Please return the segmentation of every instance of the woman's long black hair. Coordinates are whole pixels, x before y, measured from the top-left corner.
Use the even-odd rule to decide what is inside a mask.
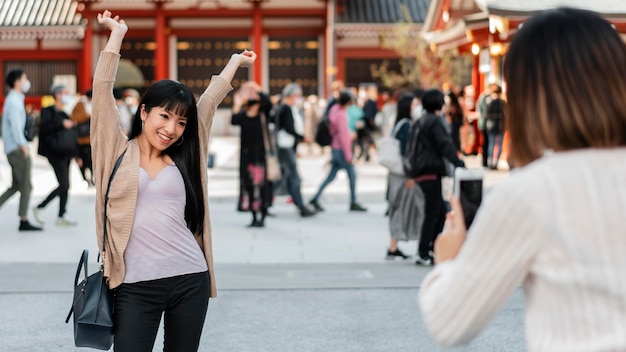
[[[411,106],[415,97],[412,93],[406,92],[401,94],[400,98],[398,100],[397,106],[396,119],[394,123],[394,126],[400,121],[404,118],[411,119],[412,108]]]
[[[200,149],[198,133],[198,116],[196,102],[192,92],[184,85],[178,82],[170,80],[160,80],[151,85],[144,94],[137,109],[129,136],[129,140],[135,138],[142,133],[141,108],[142,106],[148,114],[154,107],[160,107],[169,112],[187,118],[187,122],[182,136],[183,140],[175,143],[162,152],[174,161],[184,179],[186,197],[185,218],[188,229],[194,233],[202,233],[205,214],[204,201],[204,194],[202,190],[201,177]]]

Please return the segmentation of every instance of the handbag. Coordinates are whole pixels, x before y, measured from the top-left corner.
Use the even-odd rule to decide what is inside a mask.
[[[75,126],[71,128],[62,128],[53,135],[49,137],[49,147],[51,152],[57,155],[70,156],[76,156],[78,153],[78,136],[79,138],[78,130]]]
[[[272,154],[272,150],[270,146],[270,140],[267,131],[267,125],[264,113],[261,112],[260,116],[261,120],[261,125],[263,137],[265,151],[266,171],[266,179],[269,181],[277,181],[281,179],[282,175],[279,161],[276,155]]]
[[[26,121],[24,131],[24,135],[27,141],[33,141],[33,140],[38,133],[38,129],[36,120],[34,116],[27,113],[26,117]]]
[[[98,271],[88,276],[88,250],[84,249],[80,258],[74,281],[74,290],[72,306],[66,319],[66,324],[74,314],[74,340],[76,347],[88,347],[103,350],[109,350],[114,341],[114,297],[112,291],[108,288],[104,274],[104,269],[101,265]],[[110,177],[105,195],[102,251],[106,253],[106,237],[107,233],[106,226],[107,219],[106,210],[111,182],[124,156],[125,151],[117,160]],[[81,268],[84,274],[84,279],[79,283]]]
[[[396,124],[390,135],[381,139],[378,144],[378,158],[380,164],[388,169],[390,173],[397,175],[404,175],[403,162],[402,156],[400,150],[400,141],[396,139],[396,135],[402,126],[407,123],[410,123],[408,119],[403,119],[403,122]]]

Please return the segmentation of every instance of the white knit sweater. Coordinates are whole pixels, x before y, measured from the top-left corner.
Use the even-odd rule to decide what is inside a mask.
[[[515,172],[508,178],[495,186],[484,200],[460,253],[455,260],[441,263],[424,279],[419,294],[420,307],[429,332],[442,345],[455,345],[468,342],[484,328],[518,286],[523,285],[525,298],[525,324],[528,351],[626,351],[626,148],[606,150],[580,150],[547,156]]]

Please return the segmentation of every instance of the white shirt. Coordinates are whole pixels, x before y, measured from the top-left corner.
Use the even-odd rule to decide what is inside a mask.
[[[439,265],[425,278],[419,293],[420,308],[429,331],[438,342],[445,345],[461,344],[475,337],[498,311],[517,287],[523,285],[525,298],[525,320],[528,351],[626,351],[626,148],[586,150],[557,153],[543,158],[517,171],[494,187],[484,200],[457,258]]]
[[[287,132],[283,129],[280,129],[277,134],[277,143],[278,147],[283,148],[293,148],[295,144],[295,137]],[[299,109],[295,106],[292,106],[291,109],[292,114],[294,123],[294,129],[297,134],[303,135],[305,127],[304,123],[304,119],[300,113]]]

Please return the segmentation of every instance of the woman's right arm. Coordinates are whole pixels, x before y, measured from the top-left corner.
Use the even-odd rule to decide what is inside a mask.
[[[491,190],[481,205],[469,231],[465,237],[465,227],[459,201],[452,202],[454,213],[448,216],[448,221],[435,243],[435,258],[437,263],[433,270],[424,278],[418,294],[422,317],[431,336],[441,345],[450,346],[467,343],[482,331],[511,295],[528,277],[531,265],[545,239],[545,232],[552,220],[535,205],[536,194],[529,195],[528,187],[520,186],[518,180],[507,180],[500,183]],[[458,253],[454,255],[454,249],[466,238]]]
[[[92,103],[92,113],[90,125],[90,142],[92,149],[92,159],[96,189],[96,214],[103,214],[104,194],[115,163],[118,157],[127,145],[127,137],[121,132],[119,114],[113,95],[113,89],[120,57],[121,44],[127,30],[127,26],[117,16],[112,18],[108,10],[98,16],[98,22],[111,30],[110,37],[99,57],[94,75]],[[97,242],[102,255],[102,262],[106,261],[102,246],[103,237],[102,233],[103,221],[102,216],[96,216],[96,224]]]
[[[94,75],[91,126],[91,144],[94,151],[93,157],[94,168],[104,172],[111,169],[110,165],[116,160],[109,155],[118,151],[119,147],[126,141],[126,137],[122,134],[119,123],[119,112],[115,104],[115,100],[113,96],[113,89],[120,57],[119,53],[123,39],[128,29],[123,20],[119,20],[119,16],[111,17],[110,11],[98,15],[98,22],[111,30],[110,36],[99,58]]]

